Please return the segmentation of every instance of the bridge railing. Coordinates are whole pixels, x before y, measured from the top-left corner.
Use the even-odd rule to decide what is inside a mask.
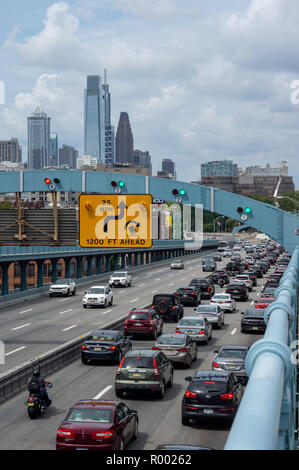
[[[289,264],[275,293],[275,300],[265,311],[265,319],[267,326],[264,338],[254,343],[250,349],[246,359],[246,368],[249,378],[243,397],[225,445],[225,450],[294,450],[297,445],[296,429],[297,425],[296,412],[297,366],[297,351],[298,343],[296,339],[297,325],[297,304],[299,265],[299,247],[295,248]]]

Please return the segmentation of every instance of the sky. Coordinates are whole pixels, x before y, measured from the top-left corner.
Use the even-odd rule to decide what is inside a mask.
[[[23,147],[23,161],[27,161],[27,118],[39,104],[51,118],[51,132],[58,133],[59,145],[67,144],[76,147],[83,154],[83,118],[84,92],[87,74],[103,75],[106,67],[112,100],[112,123],[116,128],[121,111],[128,112],[134,138],[134,148],[151,152],[154,175],[160,169],[163,157],[175,160],[178,179],[184,181],[200,180],[200,165],[206,161],[230,159],[244,169],[249,165],[276,166],[283,160],[288,160],[290,173],[299,189],[299,0],[72,0],[66,1],[32,0],[12,0],[1,5],[0,32],[0,80],[5,86],[5,103],[0,105],[0,139],[18,138]]]

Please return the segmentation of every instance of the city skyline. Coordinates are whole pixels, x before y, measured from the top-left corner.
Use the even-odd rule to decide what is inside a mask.
[[[272,7],[266,0],[229,0],[224,4],[216,0],[198,6],[198,2],[190,0],[189,9],[184,9],[178,1],[153,1],[150,9],[143,1],[135,8],[126,0],[122,6],[120,2],[85,2],[83,11],[79,1],[57,2],[46,0],[38,10],[33,8],[33,0],[29,0],[26,12],[19,0],[12,0],[11,4],[4,7],[6,21],[0,33],[0,54],[3,66],[1,79],[6,84],[6,103],[0,106],[1,140],[17,137],[23,149],[23,162],[28,152],[26,138],[26,118],[39,103],[51,117],[52,128],[58,133],[60,142],[66,142],[75,147],[83,155],[84,134],[82,93],[88,73],[97,73],[105,68],[109,71],[109,83],[113,98],[111,122],[116,125],[120,111],[126,110],[130,117],[136,148],[148,149],[152,155],[153,174],[159,169],[161,160],[166,155],[173,155],[181,179],[188,181],[200,176],[200,162],[232,158],[241,166],[288,160],[289,170],[298,186],[299,174],[297,163],[299,142],[298,121],[299,106],[291,102],[291,83],[299,77],[299,71],[295,60],[299,15],[294,0],[277,0]],[[16,67],[22,78],[15,74]]]

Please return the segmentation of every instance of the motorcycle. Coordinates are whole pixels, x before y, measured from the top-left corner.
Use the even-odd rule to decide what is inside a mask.
[[[29,397],[25,403],[27,407],[27,412],[30,419],[36,419],[36,418],[47,410],[47,407],[45,399],[39,394],[41,393],[35,393],[29,392]],[[52,388],[52,384],[46,384],[47,387]]]
[[[224,287],[225,283],[225,282],[224,278],[220,277],[218,280],[218,284],[222,289]]]

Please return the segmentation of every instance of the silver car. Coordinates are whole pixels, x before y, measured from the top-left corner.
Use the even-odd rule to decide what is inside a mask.
[[[186,316],[181,319],[177,325],[176,329],[176,333],[188,335],[198,343],[202,343],[207,344],[212,337],[212,326],[210,322],[206,318],[202,317],[190,316]]]
[[[197,359],[197,345],[195,341],[189,336],[184,334],[162,334],[157,340],[155,346],[152,348],[155,349],[162,350],[165,355],[170,362],[175,363],[179,363],[184,364],[190,367],[192,362]]]
[[[170,268],[173,269],[184,269],[184,265],[182,260],[175,260],[171,262]]]
[[[214,350],[215,355],[212,364],[212,370],[219,370],[232,371],[239,378],[242,383],[246,385],[248,380],[248,376],[246,371],[245,364],[246,357],[249,350],[249,346],[233,345],[225,345],[220,348],[220,350]]]
[[[197,307],[194,311],[194,315],[202,317],[207,319],[213,327],[221,328],[224,324],[224,313],[222,309],[217,305],[204,305],[202,304]]]

